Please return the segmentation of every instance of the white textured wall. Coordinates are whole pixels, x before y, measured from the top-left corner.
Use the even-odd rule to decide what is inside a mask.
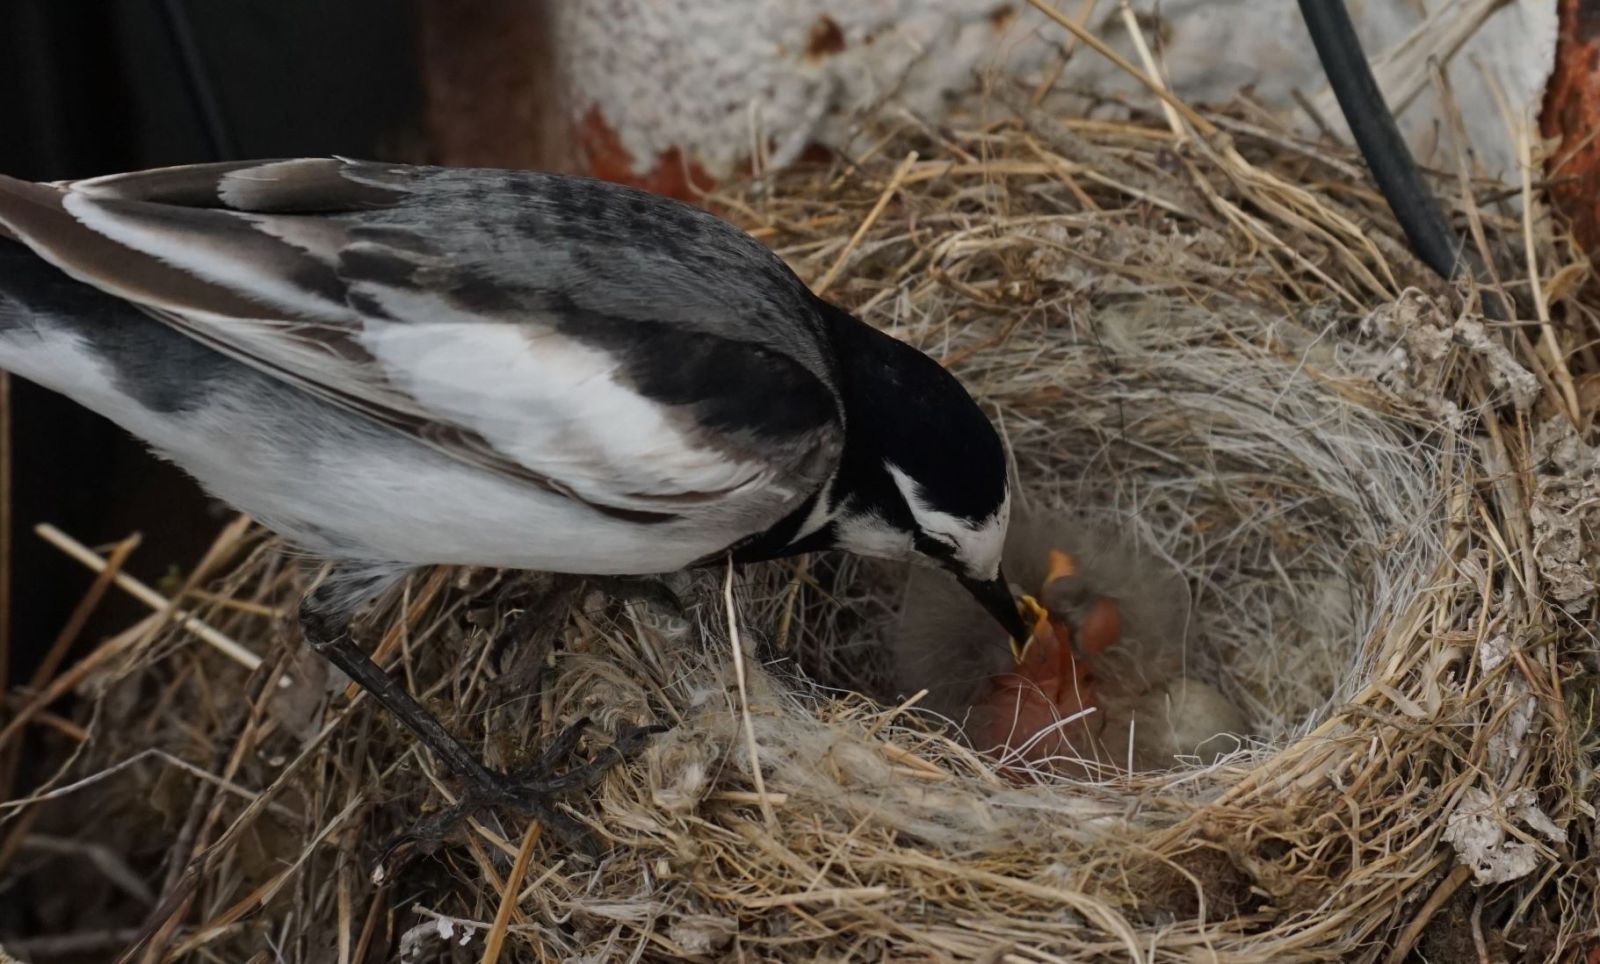
[[[575,117],[598,111],[642,173],[674,147],[715,177],[726,177],[748,159],[760,131],[774,165],[792,160],[810,142],[844,147],[850,140],[850,120],[859,109],[887,100],[936,120],[948,98],[975,89],[977,76],[992,70],[1033,79],[1055,56],[1067,33],[1020,0],[574,0],[556,0],[551,11],[558,55]],[[1169,82],[1186,97],[1196,102],[1225,99],[1246,84],[1268,105],[1298,115],[1290,91],[1316,92],[1324,82],[1294,0],[1164,0],[1160,51]],[[1490,171],[1507,171],[1511,155],[1483,70],[1494,70],[1514,103],[1534,104],[1549,74],[1556,23],[1555,0],[1518,0],[1495,15],[1451,65],[1450,76],[1481,162]],[[1422,0],[1357,0],[1350,5],[1370,55],[1377,56],[1421,20]],[[1090,50],[1079,48],[1062,78],[1061,86],[1097,86],[1141,96],[1128,78]],[[1419,152],[1427,156],[1437,144],[1438,100],[1429,92],[1411,106],[1401,121]],[[1092,22],[1098,34],[1130,54],[1115,0],[1099,0]],[[1083,0],[1054,0],[1069,17],[1080,13]],[[1153,16],[1156,0],[1134,0],[1134,9]],[[1447,2],[1465,6],[1464,0],[1426,0],[1433,9]]]

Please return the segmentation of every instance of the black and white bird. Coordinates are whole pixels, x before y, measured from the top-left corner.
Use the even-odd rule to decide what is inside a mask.
[[[306,639],[410,726],[463,779],[476,802],[539,801],[569,779],[507,778],[486,768],[348,638],[350,615],[414,566],[455,563],[592,575],[651,575],[724,560],[752,561],[829,548],[946,568],[1019,640],[1027,633],[1000,568],[1011,503],[1003,448],[993,427],[958,381],[930,358],[815,296],[770,250],[724,221],[688,205],[599,181],[538,173],[417,167],[321,158],[200,165],[41,185],[0,177],[0,366],[115,420],[220,497],[336,567],[301,607]]]

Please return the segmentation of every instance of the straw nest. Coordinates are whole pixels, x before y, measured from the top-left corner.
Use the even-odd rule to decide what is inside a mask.
[[[1130,535],[1182,573],[1193,601],[1184,671],[1224,690],[1249,716],[1251,740],[1213,765],[1075,780],[1040,771],[1015,780],[888,688],[886,635],[905,573],[833,557],[680,578],[687,621],[550,577],[482,571],[427,571],[359,625],[360,636],[493,765],[516,766],[581,714],[600,724],[589,751],[624,722],[671,724],[645,753],[570,806],[612,849],[598,867],[579,864],[524,821],[488,817],[379,885],[368,876],[381,843],[449,796],[449,784],[414,740],[307,657],[288,618],[304,575],[257,532],[236,525],[185,587],[184,606],[266,659],[249,674],[160,617],[104,644],[46,693],[89,692],[75,722],[37,715],[27,724],[62,766],[36,768],[35,803],[9,809],[0,859],[43,937],[12,950],[145,944],[161,959],[356,961],[384,959],[1163,960],[1552,960],[1590,948],[1596,936],[1594,637],[1600,450],[1594,447],[1594,315],[1582,299],[1583,270],[1538,209],[1441,181],[1528,324],[1486,323],[1474,292],[1443,286],[1412,259],[1353,158],[1234,114],[1171,110],[1119,120],[1059,120],[1018,102],[1003,121],[876,130],[852,165],[792,172],[733,186],[710,202],[770,243],[827,294],[953,367],[1004,426],[1031,505],[1068,508]]]

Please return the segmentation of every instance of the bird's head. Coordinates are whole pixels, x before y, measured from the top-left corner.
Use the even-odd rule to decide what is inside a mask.
[[[834,328],[850,325],[848,338],[836,333],[843,367],[841,385],[847,420],[846,447],[833,493],[832,544],[864,556],[907,560],[948,570],[1019,643],[1028,632],[1001,566],[1010,517],[1011,497],[1005,450],[992,424],[958,380],[930,357],[840,312]]]

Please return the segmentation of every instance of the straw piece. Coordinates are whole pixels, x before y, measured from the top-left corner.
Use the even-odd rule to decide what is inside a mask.
[[[496,915],[485,940],[485,947],[480,964],[496,964],[503,949],[511,918],[517,905],[517,899],[534,847],[540,836],[540,825],[536,822],[530,822],[525,832],[509,875],[506,879]]]
[[[252,672],[261,664],[261,658],[241,644],[209,626],[186,611],[173,605],[172,601],[126,573],[118,571],[111,577],[114,584],[156,612],[171,610],[174,622],[219,652]],[[107,560],[50,524],[42,523],[35,527],[35,533],[73,559],[97,573],[105,572],[110,568]],[[293,683],[285,676],[278,685],[286,687]]]

